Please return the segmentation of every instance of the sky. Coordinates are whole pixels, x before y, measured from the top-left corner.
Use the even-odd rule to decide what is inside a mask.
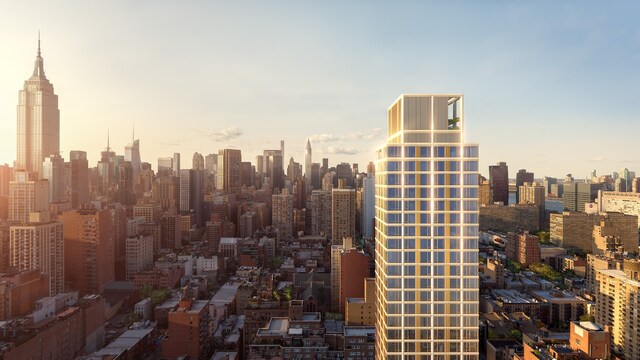
[[[512,177],[522,167],[540,176],[562,177],[569,172],[579,179],[594,169],[601,175],[626,168],[640,172],[637,138],[640,134],[640,75],[640,29],[636,25],[640,7],[639,2],[551,1],[433,1],[186,1],[37,2],[25,0],[0,3],[0,163],[13,163],[16,151],[16,109],[18,92],[33,70],[39,30],[46,74],[59,97],[62,155],[67,159],[70,150],[87,150],[91,165],[96,163],[110,133],[110,146],[121,155],[131,139],[133,126],[140,143],[142,159],[156,167],[158,157],[181,153],[183,167],[190,166],[192,154],[197,151],[205,155],[226,147],[241,148],[244,160],[253,162],[263,149],[279,149],[280,140],[285,140],[285,157],[303,163],[306,138],[310,137],[315,163],[328,156],[332,165],[343,161],[359,163],[362,170],[374,157],[374,150],[385,142],[387,108],[403,93],[463,93],[465,97],[465,140],[480,144],[481,173],[486,174],[489,165],[506,160]]]

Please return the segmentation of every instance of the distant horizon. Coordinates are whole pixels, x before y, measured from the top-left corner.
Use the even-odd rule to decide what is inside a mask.
[[[358,163],[363,170],[375,157],[374,150],[385,141],[387,109],[401,93],[461,93],[465,95],[466,140],[480,145],[480,174],[488,175],[488,166],[503,160],[515,171],[525,168],[540,178],[547,176],[562,178],[567,172],[580,179],[594,169],[601,175],[627,167],[633,171],[640,162],[634,146],[640,123],[635,118],[640,111],[638,34],[633,25],[640,4],[625,1],[613,9],[605,4],[539,3],[377,3],[325,3],[314,5],[286,2],[274,4],[254,3],[251,11],[239,4],[110,3],[106,4],[41,4],[35,13],[31,5],[18,2],[7,4],[0,23],[0,33],[5,55],[0,60],[0,135],[0,163],[12,164],[16,157],[16,96],[32,70],[40,28],[45,71],[59,97],[61,148],[65,160],[70,150],[86,150],[91,166],[95,166],[111,132],[111,148],[122,154],[135,124],[143,160],[157,167],[157,158],[180,152],[186,167],[195,151],[207,155],[223,148],[240,148],[244,160],[253,162],[263,149],[278,149],[280,140],[285,140],[285,164],[291,156],[302,164],[307,136],[311,138],[314,163],[326,156],[332,165],[342,162]]]

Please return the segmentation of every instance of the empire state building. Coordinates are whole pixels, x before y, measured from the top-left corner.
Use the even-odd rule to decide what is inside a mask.
[[[16,169],[22,169],[36,173],[38,178],[42,177],[42,168],[44,158],[51,155],[58,155],[60,151],[60,115],[58,107],[58,97],[54,92],[53,86],[45,76],[44,68],[40,48],[40,42],[38,38],[38,50],[35,62],[33,74],[29,79],[25,81],[23,89],[19,91],[19,102],[17,108],[17,152]]]

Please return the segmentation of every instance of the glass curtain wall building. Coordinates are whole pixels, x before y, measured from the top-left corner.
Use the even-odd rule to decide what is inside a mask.
[[[464,125],[463,94],[450,95],[402,95],[388,110],[388,142],[377,151],[375,179],[376,197],[375,217],[377,314],[376,327],[376,358],[381,359],[477,360],[479,356],[478,303],[479,299],[478,258],[478,145],[464,143],[463,134]]]

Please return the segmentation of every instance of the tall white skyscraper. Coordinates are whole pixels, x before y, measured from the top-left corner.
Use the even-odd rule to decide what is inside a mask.
[[[139,144],[139,139],[132,140],[132,143],[126,146],[125,147],[125,161],[130,161],[133,169],[133,181],[135,182],[141,170],[141,158]]]
[[[313,168],[312,157],[312,151],[310,141],[308,137],[305,151],[304,174],[306,180],[305,184],[307,193],[308,194],[314,189],[313,185],[312,166]]]
[[[478,146],[464,143],[463,95],[403,95],[388,109],[388,139],[386,145],[377,151],[376,170],[376,216],[375,220],[377,313],[376,330],[376,359],[475,360],[479,358],[478,301]]]
[[[38,177],[42,177],[42,165],[45,157],[51,155],[58,155],[60,151],[60,115],[58,107],[58,97],[54,92],[54,88],[45,75],[40,48],[40,41],[38,38],[38,49],[33,74],[24,84],[23,90],[19,90],[19,102],[17,108],[17,156],[15,168],[32,172],[37,172]]]

